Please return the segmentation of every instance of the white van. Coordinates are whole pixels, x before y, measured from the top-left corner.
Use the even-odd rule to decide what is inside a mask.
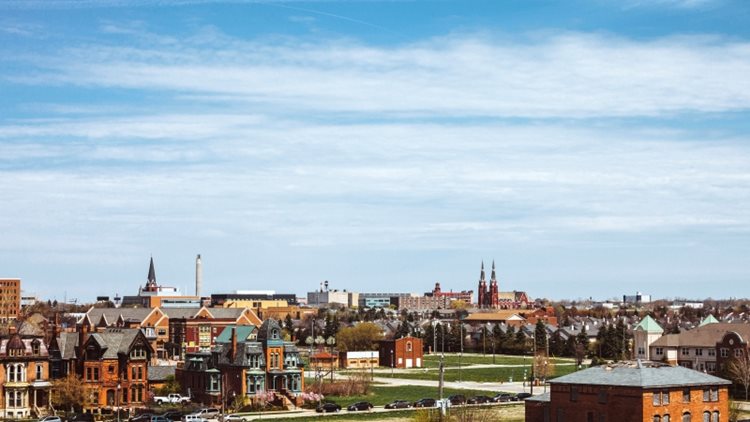
[[[208,422],[205,418],[200,415],[196,414],[188,414],[182,416],[181,419],[182,422]]]

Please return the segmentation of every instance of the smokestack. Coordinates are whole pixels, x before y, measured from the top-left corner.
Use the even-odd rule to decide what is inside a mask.
[[[198,254],[196,259],[196,263],[195,286],[195,295],[200,298],[201,295],[202,279],[202,269],[201,256],[202,255]]]

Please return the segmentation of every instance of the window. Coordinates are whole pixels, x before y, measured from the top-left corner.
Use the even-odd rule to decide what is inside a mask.
[[[663,416],[662,421],[663,422],[670,422],[670,416],[671,415],[667,414]]]
[[[412,350],[412,341],[411,343],[410,341],[406,343],[406,350],[407,352],[411,352]]]
[[[36,367],[36,380],[42,380],[43,378],[43,365],[41,364],[37,364]]]
[[[713,388],[711,389],[710,390],[710,401],[715,402],[719,400],[718,395],[718,388]]]
[[[690,390],[688,389],[684,389],[683,392],[683,399],[682,399],[684,403],[688,403],[691,401],[690,394]]]
[[[143,368],[142,366],[138,366],[137,369],[137,379],[142,380],[144,379],[143,372]]]
[[[670,391],[662,391],[661,396],[662,394],[662,404],[667,405],[670,403],[669,392]]]
[[[131,380],[135,380],[137,376],[136,368],[135,366],[131,366]]]
[[[603,390],[600,390],[598,393],[598,403],[601,404],[606,404],[607,402],[607,391]]]
[[[645,355],[645,351],[643,347],[638,347],[638,355]]]
[[[109,365],[108,368],[108,372],[109,374],[113,374],[114,372],[114,365]]]
[[[38,340],[34,340],[31,345],[32,347],[32,354],[35,355],[39,355],[40,351],[40,343]]]
[[[703,412],[702,421],[705,422],[710,422],[711,414],[709,411],[705,411]]]
[[[716,349],[712,348],[710,349],[708,349],[708,356],[713,357],[717,356],[716,355]]]
[[[720,422],[720,412],[718,411],[714,411],[712,415],[712,421],[710,422]]]
[[[146,358],[146,350],[143,348],[137,347],[132,350],[130,354],[130,358],[133,359],[141,359]]]
[[[219,391],[219,374],[211,374],[210,377],[209,391]]]
[[[740,358],[738,357],[742,357],[742,349],[736,348],[738,349],[734,349],[734,356]]]
[[[720,356],[723,357],[727,357],[729,356],[729,352],[727,348],[721,348],[720,351]]]
[[[703,356],[703,349],[696,348],[695,351],[695,355],[698,356]]]
[[[593,412],[587,412],[587,422],[594,422],[594,416]]]
[[[663,348],[661,347],[656,347],[655,350],[655,354],[658,355],[663,355]]]
[[[658,406],[661,405],[661,396],[660,392],[654,392],[652,396],[652,403],[654,406]]]
[[[661,422],[661,416],[657,415],[656,414],[653,418],[653,422]]]
[[[99,368],[95,367],[93,369],[93,379],[97,381],[99,380]]]
[[[272,332],[271,338],[274,339],[279,339],[279,331],[277,329],[273,329]]]
[[[691,422],[691,414],[688,412],[687,412],[682,415],[682,422]]]
[[[570,401],[575,402],[577,401],[578,397],[578,387],[574,386],[572,386],[570,392]]]
[[[716,363],[714,362],[707,362],[706,365],[706,370],[709,372],[716,372]]]
[[[689,356],[689,348],[682,348],[681,351],[683,356]]]
[[[564,414],[564,409],[562,408],[558,408],[557,411],[557,416],[556,418],[557,422],[563,422],[565,421]]]

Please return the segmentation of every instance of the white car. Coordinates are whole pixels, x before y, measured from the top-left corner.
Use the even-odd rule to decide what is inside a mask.
[[[243,416],[236,414],[227,414],[219,417],[219,421],[222,422],[246,422],[247,420],[245,416]]]
[[[62,422],[60,417],[58,416],[47,416],[39,420],[39,422]]]

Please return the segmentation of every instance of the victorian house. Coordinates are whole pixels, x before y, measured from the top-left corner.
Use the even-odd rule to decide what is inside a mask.
[[[252,402],[258,393],[267,392],[275,392],[275,401],[279,404],[301,404],[300,394],[304,388],[303,369],[297,348],[293,343],[284,341],[281,335],[281,328],[276,320],[268,319],[259,328],[244,326],[227,326],[217,339],[215,347],[209,352],[188,353],[183,367],[178,367],[176,375],[183,389],[183,393],[192,395],[196,401],[215,405],[226,404],[238,396],[247,396]]]
[[[141,329],[135,328],[109,328],[99,332],[91,333],[83,343],[80,354],[80,371],[84,385],[90,390],[92,399],[88,406],[93,409],[112,409],[118,407],[136,408],[145,406],[148,400],[148,364],[154,352],[148,340]]]
[[[2,380],[2,391],[0,395],[0,417],[7,418],[28,418],[33,415],[38,417],[46,415],[50,402],[49,357],[46,346],[40,337],[28,338],[22,338],[18,333],[13,333],[7,338],[0,339],[0,380]]]

